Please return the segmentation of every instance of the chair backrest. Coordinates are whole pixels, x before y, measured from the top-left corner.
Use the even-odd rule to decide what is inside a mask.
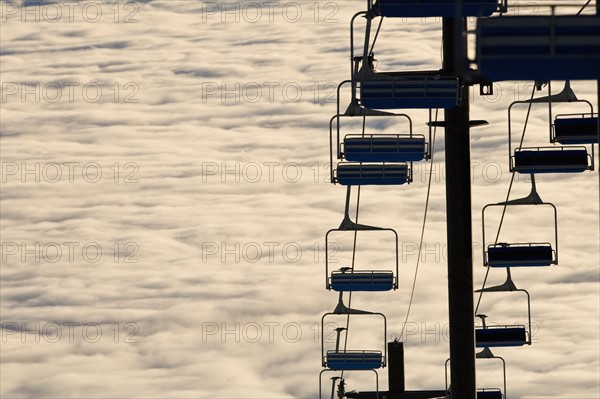
[[[593,144],[598,143],[598,117],[579,117],[559,118],[557,117],[554,122],[554,140],[562,144]]]
[[[393,18],[396,17],[444,17],[451,18],[456,16],[456,0],[378,0],[375,4],[375,9],[381,16]],[[459,13],[462,17],[473,16],[489,16],[501,7],[498,0],[462,0],[462,7]]]
[[[589,164],[589,157],[586,147],[580,147],[575,148],[569,147],[559,147],[556,149],[532,149],[524,148],[515,151],[513,168],[518,172],[526,174],[543,173],[575,173],[582,172],[591,168]]]
[[[507,16],[478,19],[477,34],[476,57],[480,73],[486,78],[493,81],[504,80],[534,80],[538,81],[584,79],[600,79],[600,17],[588,15],[573,16],[559,15],[547,16]]]
[[[383,355],[381,351],[328,351],[326,357],[327,367],[331,369],[344,370],[364,370],[377,369],[383,367]]]
[[[475,330],[476,340],[476,347],[496,347],[517,346],[521,346],[527,344],[527,334],[525,326],[497,326],[499,327],[478,328]]]
[[[373,292],[376,291],[389,291],[395,288],[395,279],[393,271],[370,271],[362,270],[360,271],[347,272],[337,271],[333,271],[330,280],[330,287],[335,291],[342,292],[365,291]]]
[[[370,109],[420,109],[451,108],[459,104],[460,88],[458,78],[445,76],[416,76],[412,77],[402,76],[397,76],[390,74],[379,73],[360,80],[360,101],[363,106]]]
[[[554,263],[552,246],[548,243],[541,244],[495,244],[488,246],[487,259],[487,263],[492,267],[519,267],[542,266],[549,266]]]
[[[367,185],[402,185],[410,182],[411,176],[411,172],[407,164],[367,164],[345,163],[339,163],[336,172],[336,179],[339,184],[352,186]]]
[[[346,160],[357,162],[417,162],[427,158],[427,144],[424,136],[379,135],[355,136],[348,135],[344,138],[343,155]]]

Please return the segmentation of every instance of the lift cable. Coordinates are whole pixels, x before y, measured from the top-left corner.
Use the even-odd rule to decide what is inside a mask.
[[[516,173],[517,172],[513,170],[506,198],[497,232],[494,243],[497,244],[498,242],[502,226],[505,216],[507,208],[507,203],[509,200],[513,185]],[[522,134],[520,140],[518,149],[521,149],[523,144],[524,139],[533,103],[529,102],[526,116]],[[481,290],[478,298],[477,305],[475,309],[475,314],[478,314],[478,310],[482,299],[483,294],[489,274],[490,270],[490,265],[488,264],[485,275]],[[530,99],[532,100],[534,97],[536,86],[535,81],[534,84]],[[481,243],[485,247],[486,243]],[[509,272],[508,267],[506,272]]]
[[[354,235],[353,242],[352,259],[350,272],[354,273],[357,242],[357,236],[358,230],[354,230]],[[355,223],[359,224],[359,211],[360,201],[361,187],[359,184],[357,191],[357,201],[355,217]],[[348,314],[346,321],[346,328],[344,342],[344,353],[346,352],[348,340],[350,321],[350,314]],[[363,115],[362,134],[364,137],[366,126],[366,117]],[[348,297],[348,308],[351,308],[352,295],[352,291],[350,291]],[[344,369],[341,373],[342,380],[344,376]]]
[[[576,15],[580,15],[591,2],[591,0],[587,0],[587,1],[582,7],[576,14]]]
[[[382,17],[379,22],[375,37],[374,38],[371,48],[368,55],[370,55],[372,52],[373,54],[374,48],[376,43],[382,26],[383,20],[384,18]]]
[[[434,148],[437,127],[433,127],[433,136],[431,142],[431,150],[430,169],[425,205],[420,241],[418,248],[418,254],[412,286],[410,298],[407,310],[406,317],[401,329],[400,338],[402,340],[407,322],[408,322],[413,300],[415,292],[416,285],[419,268],[423,242],[428,212],[432,180],[433,170],[434,152],[435,146]],[[435,116],[435,120],[437,123],[438,117],[439,109],[436,109]]]

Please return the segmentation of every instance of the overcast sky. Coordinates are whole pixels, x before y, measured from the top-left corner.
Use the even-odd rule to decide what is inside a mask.
[[[335,110],[335,86],[349,77],[349,22],[352,15],[365,7],[365,0],[250,2],[155,1],[54,3],[39,1],[1,2],[2,251],[0,395],[5,398],[317,398],[321,347],[320,318],[335,307],[337,294],[325,291],[325,234],[342,220],[345,189],[328,183],[328,123]],[[542,175],[537,178],[540,196],[558,207],[559,266],[513,272],[516,284],[532,293],[533,346],[495,350],[506,359],[509,398],[600,398],[599,188],[597,171],[570,175]],[[361,194],[360,221],[397,229],[400,239],[400,289],[396,292],[354,295],[353,307],[384,313],[388,319],[387,340],[400,336],[410,294],[429,173],[432,177],[432,191],[421,266],[405,339],[407,385],[408,389],[443,389],[448,350],[445,210],[444,133],[438,131],[433,166],[416,164],[414,183],[400,187],[365,187]],[[473,225],[475,286],[481,286],[485,273],[481,258],[481,208],[505,199],[511,175],[508,170],[507,111],[510,102],[530,96],[531,82],[502,82],[491,97],[480,97],[476,86],[472,98],[472,119],[487,119],[491,125],[472,130]],[[431,20],[385,20],[375,52],[380,72],[440,68],[440,21]],[[553,240],[552,214],[541,208],[508,214],[501,240]],[[522,324],[528,319],[525,298],[516,293],[485,295],[480,308],[494,324]],[[393,243],[387,235],[358,234],[357,267],[387,269],[394,263]],[[382,325],[376,318],[352,318],[348,349],[380,349],[384,345]],[[548,146],[548,109],[540,105],[533,109],[524,145]],[[349,264],[352,233],[333,236],[331,259],[337,268]],[[479,361],[479,387],[501,387],[501,368],[492,361]],[[372,132],[406,133],[406,121],[386,119],[368,125]],[[348,389],[374,390],[373,377],[365,373],[347,374]],[[573,82],[576,95],[597,105],[595,82]],[[427,113],[409,110],[416,133],[427,134]],[[528,194],[530,182],[519,175],[511,199]],[[554,113],[587,112],[585,104],[557,105]],[[345,319],[332,317],[325,332],[326,348],[332,346],[332,325],[344,325]],[[515,138],[521,132],[526,106],[515,111]],[[505,273],[492,269],[488,283],[502,283]],[[495,216],[491,214],[488,234],[493,235]],[[381,386],[387,387],[386,370],[381,371]],[[563,82],[553,82],[553,93],[561,90]],[[533,5],[524,13],[543,13]]]

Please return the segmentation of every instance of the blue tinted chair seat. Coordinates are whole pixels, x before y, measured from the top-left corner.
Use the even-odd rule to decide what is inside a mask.
[[[561,15],[559,16],[505,16],[479,19],[477,29],[477,60],[479,71],[486,79],[494,81],[505,80],[533,80],[540,81],[600,78],[600,17],[589,15],[571,16]]]
[[[456,0],[377,0],[374,7],[378,14],[384,17],[446,17],[451,18],[456,16]],[[497,10],[499,5],[497,0],[462,0],[461,16],[490,16],[493,12]]]
[[[336,172],[336,180],[339,184],[348,186],[371,185],[401,185],[409,182],[411,177],[409,168],[407,164],[367,164],[345,163],[339,163]]]
[[[339,370],[368,370],[381,368],[383,365],[383,356],[381,351],[327,351],[326,358],[326,367],[330,369]]]
[[[558,149],[533,149],[525,148],[515,151],[513,162],[513,169],[520,173],[526,174],[543,173],[575,173],[584,171],[590,169],[588,162],[589,156],[585,147],[577,148],[562,147]]]
[[[350,161],[361,162],[415,162],[423,160],[427,154],[427,145],[424,136],[379,135],[353,136],[348,135],[344,139],[344,149],[343,154],[345,159]]]
[[[487,258],[487,262],[490,267],[524,267],[549,266],[554,263],[553,252],[551,245],[545,243],[543,244],[496,244],[488,246]]]
[[[568,145],[571,144],[591,144],[598,143],[598,117],[571,117],[569,118],[556,118],[554,124],[554,140],[562,144]]]
[[[522,346],[527,344],[527,333],[524,326],[497,326],[499,327],[476,328],[475,332],[476,338],[476,347],[480,348],[483,347],[501,347]]]
[[[489,390],[485,389],[483,390],[478,390],[477,393],[477,399],[502,399],[503,395],[500,389],[491,389]]]
[[[348,271],[344,272],[340,271],[333,271],[330,280],[330,286],[333,290],[338,292],[347,291],[389,291],[395,288],[395,279],[392,271]]]
[[[457,77],[423,76],[408,77],[404,76],[395,76],[391,74],[379,73],[360,80],[360,99],[363,106],[370,109],[420,109],[451,108],[459,104],[459,83]]]

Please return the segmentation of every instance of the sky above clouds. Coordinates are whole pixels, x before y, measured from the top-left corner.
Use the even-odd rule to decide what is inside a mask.
[[[325,255],[338,268],[350,262],[352,233],[340,233],[333,238],[332,252],[325,253],[325,234],[342,221],[345,189],[329,184],[329,120],[336,111],[335,92],[338,83],[349,78],[349,20],[366,1],[214,2],[165,0],[161,1],[56,3],[2,0],[0,34],[1,88],[0,121],[2,167],[1,228],[2,232],[0,394],[3,398],[317,398],[322,337],[332,347],[332,325],[343,325],[346,319],[334,317],[321,338],[320,316],[334,309],[338,295],[325,290]],[[506,359],[509,398],[587,399],[600,397],[599,181],[597,172],[537,176],[538,193],[558,208],[560,264],[554,267],[512,272],[516,285],[531,292],[534,345],[494,351]],[[360,222],[397,229],[400,240],[400,289],[391,293],[354,295],[353,307],[384,313],[388,319],[387,340],[398,337],[405,317],[415,265],[429,175],[432,189],[421,264],[405,339],[407,387],[411,389],[444,389],[444,362],[448,358],[445,205],[444,132],[437,131],[433,164],[416,164],[413,184],[400,187],[363,187],[360,197]],[[497,83],[494,96],[480,97],[476,86],[471,99],[472,119],[487,119],[491,125],[472,130],[472,178],[475,287],[483,282],[481,207],[505,199],[511,177],[508,169],[507,110],[510,103],[530,96],[531,82]],[[379,71],[437,69],[440,65],[440,22],[433,19],[384,22],[375,51]],[[499,325],[526,322],[526,304],[518,294],[484,295],[480,309]],[[529,231],[542,241],[552,240],[553,224],[542,209],[508,215],[502,231],[507,240]],[[394,258],[389,236],[358,234],[356,265],[366,268],[388,269]],[[377,349],[384,344],[379,320],[351,320],[349,343],[353,349]],[[548,108],[533,108],[524,144],[539,147],[548,144]],[[502,382],[498,364],[478,362],[480,387],[499,387]],[[406,133],[406,121],[382,119],[367,127],[375,132]],[[355,372],[347,376],[348,389],[374,390],[372,375]],[[595,82],[572,82],[576,95],[597,105]],[[427,112],[410,110],[415,133],[427,134]],[[528,179],[517,175],[511,198],[526,196],[530,187]],[[556,105],[555,113],[586,112],[582,104]],[[526,106],[515,111],[515,138],[522,129]],[[503,283],[504,272],[492,270],[487,284]],[[347,131],[357,133],[358,123],[348,122]],[[561,90],[563,82],[552,82],[553,94]],[[381,386],[387,386],[386,370],[381,373]],[[533,4],[526,13],[543,12]]]

